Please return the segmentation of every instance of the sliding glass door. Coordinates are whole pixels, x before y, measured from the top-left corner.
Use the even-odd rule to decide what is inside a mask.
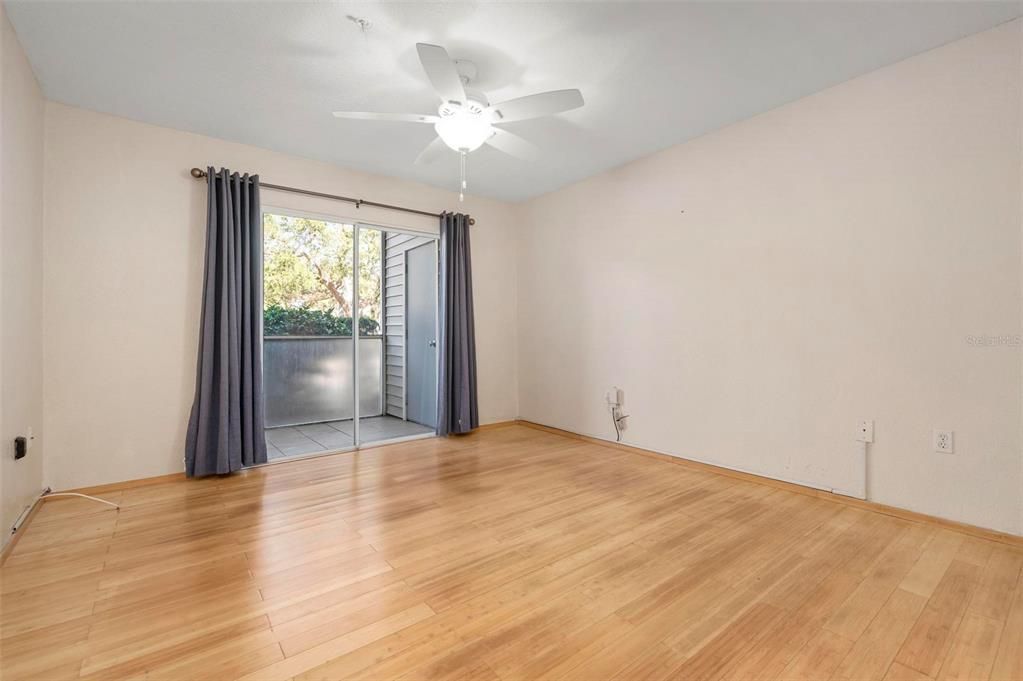
[[[434,237],[384,229],[358,224],[359,309],[361,314],[380,321],[383,347],[382,363],[366,364],[361,353],[364,344],[360,342],[360,366],[368,371],[379,372],[383,402],[381,410],[361,411],[358,421],[359,442],[365,443],[421,436],[433,433],[436,425],[437,359],[437,243]]]
[[[401,232],[268,208],[264,215],[264,381],[268,453],[271,460],[341,451],[367,443],[432,435],[436,421],[437,242],[433,236]]]
[[[268,212],[264,214],[264,334],[263,345],[266,436],[270,460],[349,448],[355,445],[354,421],[356,412],[353,282],[355,272],[354,225],[307,217]]]

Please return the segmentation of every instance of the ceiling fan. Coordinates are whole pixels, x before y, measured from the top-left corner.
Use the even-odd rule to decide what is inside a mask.
[[[505,123],[532,119],[581,107],[585,103],[579,89],[556,90],[520,97],[491,105],[483,93],[469,87],[476,74],[475,64],[462,60],[452,60],[444,47],[419,42],[416,47],[424,71],[441,99],[437,114],[417,114],[354,112],[333,112],[334,117],[340,118],[433,124],[438,136],[414,160],[418,165],[434,162],[448,147],[461,155],[460,200],[464,199],[466,155],[485,143],[513,157],[530,160],[536,157],[537,147],[524,139],[498,126]]]

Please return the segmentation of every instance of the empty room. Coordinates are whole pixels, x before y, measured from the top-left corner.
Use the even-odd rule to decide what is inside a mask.
[[[269,0],[0,0],[0,678],[4,681],[1023,681],[1023,0],[384,2]]]

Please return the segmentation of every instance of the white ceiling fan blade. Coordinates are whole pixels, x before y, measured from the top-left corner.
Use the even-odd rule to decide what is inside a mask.
[[[335,111],[332,115],[337,118],[401,122],[434,123],[441,119],[436,115],[420,114],[385,113],[365,112],[355,112]]]
[[[417,157],[414,162],[417,165],[424,165],[432,163],[442,156],[445,150],[450,149],[438,135]]]
[[[530,161],[534,160],[538,157],[539,151],[537,147],[519,136],[499,128],[492,128],[496,133],[486,140],[486,143],[503,152],[511,156],[525,160]]]
[[[464,87],[453,61],[443,47],[424,43],[417,43],[417,50],[420,60],[425,72],[435,89],[444,101],[465,102],[466,98]]]
[[[550,91],[522,97],[495,104],[488,108],[494,123],[524,120],[559,113],[583,106],[584,102],[581,92],[577,89]]]

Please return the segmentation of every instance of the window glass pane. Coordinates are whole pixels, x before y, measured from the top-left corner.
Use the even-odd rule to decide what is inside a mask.
[[[264,218],[264,336],[352,336],[352,291],[354,226],[311,219],[265,213]]]
[[[364,227],[360,231],[359,260],[359,282],[360,333],[364,335],[381,335],[383,326],[381,293],[382,289],[381,257],[382,251],[382,231]]]

